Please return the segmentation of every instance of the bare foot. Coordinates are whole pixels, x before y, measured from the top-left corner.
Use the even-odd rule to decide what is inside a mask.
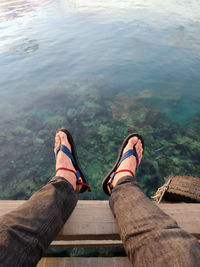
[[[56,170],[59,168],[63,167],[68,168],[72,170],[76,171],[73,165],[71,160],[63,151],[59,151],[56,158]],[[56,174],[56,176],[60,176],[64,178],[69,182],[71,183],[73,187],[76,192],[79,192],[82,186],[80,185],[76,185],[77,178],[76,177],[76,176],[73,172],[65,170],[58,170]],[[60,131],[56,134],[55,139],[55,145],[54,152],[56,155],[56,152],[60,146],[61,145],[63,144],[64,145],[71,151],[71,146],[69,142],[68,141],[67,135],[64,132]]]
[[[139,160],[138,166],[140,163],[142,158],[143,152],[143,148],[140,138],[139,140],[137,136],[130,138],[125,148],[124,149],[123,154],[129,150],[134,148],[132,147],[135,145],[136,150],[138,154]],[[135,176],[136,166],[137,166],[136,157],[132,155],[124,160],[125,161],[122,161],[116,172],[123,169],[127,169],[133,172]],[[118,180],[124,176],[129,175],[131,174],[128,172],[120,172],[115,175],[112,184],[114,188],[118,181]]]

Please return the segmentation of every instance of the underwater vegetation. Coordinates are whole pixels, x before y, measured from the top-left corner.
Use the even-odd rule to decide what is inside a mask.
[[[79,195],[79,199],[108,199],[101,189],[101,181],[115,162],[119,149],[124,138],[131,132],[137,132],[143,136],[145,143],[145,151],[142,164],[137,171],[136,178],[147,196],[152,196],[158,187],[160,187],[169,175],[184,174],[195,176],[199,176],[200,170],[199,164],[200,152],[200,126],[199,122],[200,113],[187,120],[184,125],[172,121],[155,103],[153,94],[149,91],[144,92],[135,97],[120,93],[114,96],[112,92],[105,94],[97,87],[83,83],[74,83],[52,87],[47,96],[43,95],[35,99],[31,99],[26,108],[1,125],[0,134],[0,144],[1,148],[0,159],[0,199],[27,199],[37,190],[48,182],[54,174],[55,159],[53,151],[54,137],[57,128],[62,127],[68,128],[75,140],[80,161],[92,188],[92,192]],[[176,98],[169,101],[176,101]],[[100,87],[105,86],[101,83]]]
[[[199,113],[186,121],[184,125],[172,120],[156,104],[154,91],[148,90],[141,92],[136,96],[131,96],[124,93],[113,94],[112,90],[102,91],[106,86],[103,82],[95,81],[91,82],[87,81],[67,83],[62,85],[56,85],[49,88],[48,96],[44,94],[26,101],[27,105],[13,115],[10,119],[2,120],[0,128],[0,199],[27,199],[37,190],[43,186],[54,176],[55,168],[55,159],[53,151],[54,136],[58,127],[67,127],[75,139],[78,154],[81,164],[89,180],[92,191],[79,195],[79,199],[105,199],[109,198],[101,191],[101,181],[113,165],[115,161],[123,139],[131,132],[137,132],[143,136],[145,144],[145,150],[143,160],[136,174],[136,179],[147,196],[151,197],[164,182],[167,177],[173,174],[185,174],[199,177],[200,169],[199,163],[200,153],[200,117]],[[108,256],[125,255],[123,248],[73,248],[71,249],[50,249],[46,250],[46,256],[58,255],[63,256]],[[171,98],[170,105],[178,99]]]
[[[130,133],[131,132],[139,132],[143,137],[145,141],[145,152],[142,165],[139,169],[136,178],[147,195],[151,195],[155,187],[164,182],[164,178],[172,174],[183,173],[181,174],[193,173],[193,175],[198,177],[200,170],[198,162],[199,162],[200,154],[199,150],[200,146],[199,129],[200,131],[199,122],[200,117],[199,114],[189,120],[183,125],[170,120],[164,113],[153,104],[154,98],[149,99],[126,96],[121,94],[119,94],[112,106],[112,112],[114,120],[121,122],[123,121]]]

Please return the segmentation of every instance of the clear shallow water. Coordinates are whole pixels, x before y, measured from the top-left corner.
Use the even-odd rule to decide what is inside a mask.
[[[113,164],[121,142],[128,133],[136,130],[145,137],[146,149],[143,165],[138,174],[138,180],[148,196],[160,185],[168,175],[182,173],[199,176],[199,149],[200,79],[199,75],[200,65],[200,9],[197,1],[131,1],[80,1],[54,0],[6,1],[0,0],[0,95],[1,149],[0,198],[26,198],[47,181],[53,175],[54,163],[52,148],[54,131],[61,126],[69,128],[75,137],[77,143],[81,161],[94,188],[93,193],[84,197],[89,198],[105,198],[98,187],[102,178]]]

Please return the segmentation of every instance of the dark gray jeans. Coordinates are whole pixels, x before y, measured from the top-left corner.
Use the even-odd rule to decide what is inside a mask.
[[[147,267],[151,266],[158,267],[190,267],[199,266],[200,262],[200,246],[195,238],[183,230],[178,227],[176,222],[163,212],[143,194],[136,182],[129,176],[121,178],[113,192],[110,201],[110,206],[117,221],[124,246],[128,256],[133,265],[139,267]],[[58,233],[75,207],[77,202],[77,196],[72,187],[63,177],[54,177],[49,183],[37,192],[24,204],[17,209],[8,213],[0,218],[0,267],[27,267],[36,266],[44,251]]]

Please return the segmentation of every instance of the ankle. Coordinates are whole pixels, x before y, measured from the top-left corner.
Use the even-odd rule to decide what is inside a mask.
[[[131,175],[130,172],[126,171],[128,172],[122,172],[118,173],[115,175],[112,183],[113,187],[115,187],[118,182],[122,177],[129,176]]]
[[[72,172],[65,170],[59,170],[56,172],[56,176],[58,176],[62,177],[70,183],[71,183],[75,191],[76,191],[76,186],[77,188],[76,182],[76,178],[75,174],[72,173]]]

